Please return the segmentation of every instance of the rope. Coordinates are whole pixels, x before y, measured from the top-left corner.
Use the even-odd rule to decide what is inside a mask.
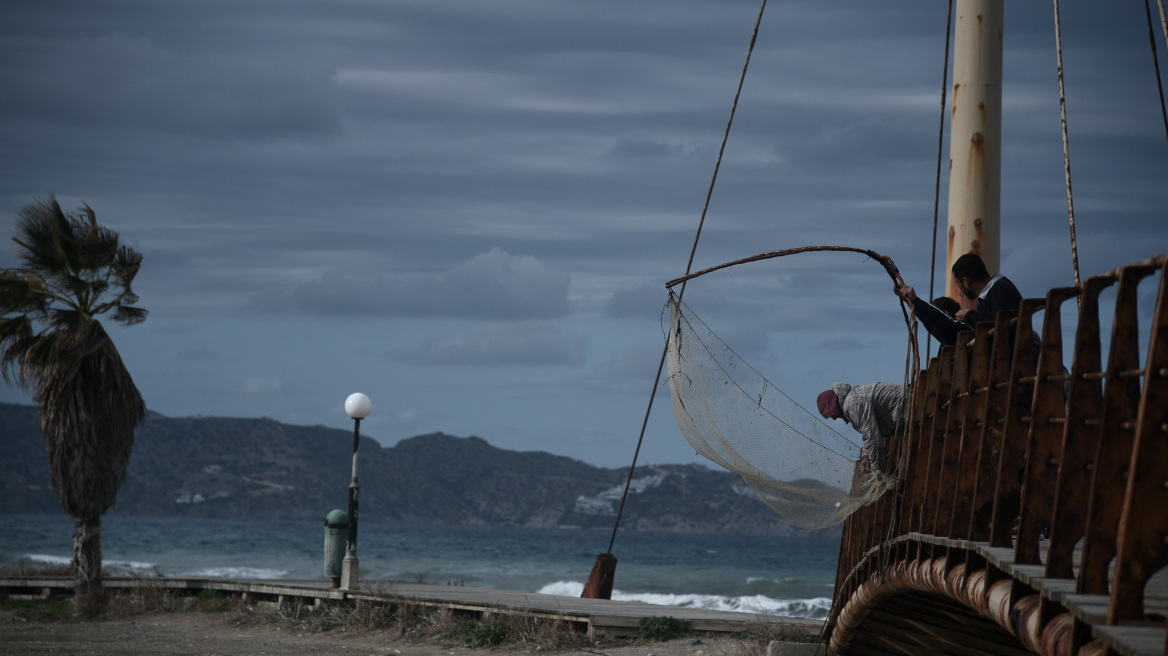
[[[1164,34],[1166,46],[1168,46],[1168,15],[1166,15],[1164,1],[1162,0],[1158,0],[1158,7],[1161,20],[1162,29]]]
[[[945,40],[940,119],[936,173],[931,258],[930,269],[929,300],[934,298],[935,265],[937,249],[937,236],[939,209],[939,194],[942,170],[945,116],[947,87],[948,60],[949,56],[950,36],[952,29],[952,22],[953,2],[950,0],[949,4]],[[927,336],[926,360],[931,356],[931,342],[932,334]]]
[[[766,0],[762,0],[755,26],[750,41],[747,54],[738,85],[711,180],[686,268],[686,275],[690,272],[716,181],[718,173],[752,54],[757,38],[760,25],[766,5]],[[611,553],[625,505],[657,389],[668,351],[668,340],[666,340],[657,371],[626,483],[617,514],[607,553]],[[679,301],[684,293],[684,284],[678,294]]]
[[[1062,51],[1061,46],[1061,32],[1059,18],[1059,0],[1053,0],[1054,22],[1056,45],[1057,67],[1064,162],[1072,257],[1075,287],[1080,285],[1080,279],[1073,202],[1066,113],[1065,103]],[[1082,300],[1080,295],[1079,304],[1081,305]]]
[[[1158,61],[1157,51],[1154,33],[1154,29],[1150,10],[1149,1],[1145,0],[1145,8],[1148,22],[1150,43],[1152,51],[1152,55],[1158,89],[1163,121],[1164,120],[1166,136],[1168,136],[1168,110],[1166,110],[1164,93]],[[1163,0],[1158,0],[1160,16],[1165,37],[1166,46],[1168,46],[1168,16],[1166,16],[1164,7]]]

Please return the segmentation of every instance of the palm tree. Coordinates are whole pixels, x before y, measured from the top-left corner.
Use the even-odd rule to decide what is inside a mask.
[[[147,311],[132,305],[138,301],[130,286],[141,265],[141,255],[118,243],[118,233],[98,225],[93,210],[86,205],[70,216],[64,213],[52,194],[20,209],[14,240],[20,247],[21,268],[0,270],[0,370],[5,380],[31,392],[38,405],[42,436],[46,443],[53,487],[64,511],[75,519],[72,565],[76,574],[74,611],[89,618],[102,612],[100,525],[102,514],[115,503],[117,491],[124,481],[133,443],[133,430],[145,418],[145,405],[117,350],[97,318],[105,314],[123,326],[144,321]]]

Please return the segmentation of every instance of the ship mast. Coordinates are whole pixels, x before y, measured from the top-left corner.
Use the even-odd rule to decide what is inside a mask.
[[[1004,0],[956,0],[956,18],[952,101],[946,271],[946,294],[962,303],[963,307],[973,307],[976,303],[962,297],[952,278],[951,267],[955,259],[968,252],[979,253],[991,274],[1000,269],[1000,200],[1002,65]]]

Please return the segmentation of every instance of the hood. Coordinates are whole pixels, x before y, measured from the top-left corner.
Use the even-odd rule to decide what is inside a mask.
[[[845,382],[837,382],[832,384],[831,389],[837,394],[841,408],[844,406],[846,397],[852,389],[851,385]],[[850,425],[850,421],[845,413],[843,420]]]

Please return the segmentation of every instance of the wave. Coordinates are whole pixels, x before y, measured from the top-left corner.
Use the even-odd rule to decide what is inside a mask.
[[[193,578],[203,578],[260,579],[276,579],[283,578],[290,574],[288,570],[248,567],[210,567],[184,572],[178,575]]]
[[[103,559],[102,563],[103,569],[108,568],[116,574],[122,574],[141,571],[151,571],[156,567],[154,563],[133,561]],[[49,565],[69,565],[73,562],[71,558],[44,554],[26,554],[21,559],[34,563],[39,563]]]
[[[199,578],[266,579],[274,579],[285,578],[290,574],[289,570],[281,569],[250,567],[208,567],[177,571],[160,572],[157,563],[136,561],[103,559],[103,569],[108,569],[114,576],[132,576],[146,574],[161,574],[180,577]],[[72,558],[43,554],[26,554],[22,558],[30,562],[51,565],[70,565]]]
[[[825,597],[802,599],[776,599],[760,595],[752,595],[731,597],[718,595],[695,594],[639,593],[613,589],[612,600],[631,601],[657,605],[755,613],[768,615],[816,619],[825,619],[830,609],[832,599]],[[583,591],[584,583],[576,581],[557,581],[543,586],[538,593],[578,597]]]
[[[67,565],[71,563],[71,558],[40,554],[26,554],[20,559],[35,563],[40,563],[52,565]]]

